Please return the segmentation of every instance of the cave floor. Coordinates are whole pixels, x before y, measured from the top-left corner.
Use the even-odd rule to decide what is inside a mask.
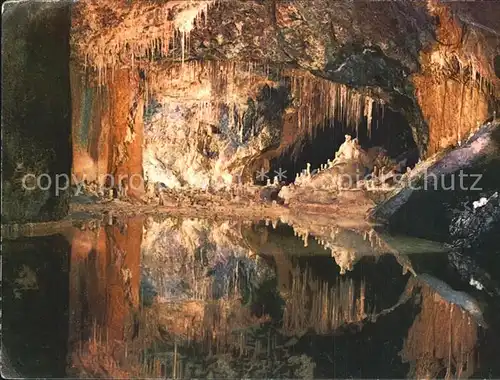
[[[319,229],[325,226],[335,225],[341,227],[350,227],[364,229],[377,226],[367,220],[367,214],[375,206],[374,202],[367,198],[362,191],[347,191],[329,203],[294,203],[287,205],[244,198],[234,200],[228,196],[213,195],[202,197],[196,196],[174,197],[165,200],[164,204],[160,205],[156,202],[147,204],[133,199],[124,201],[116,199],[109,201],[90,202],[84,197],[75,197],[71,203],[68,216],[62,220],[36,223],[2,225],[2,236],[14,238],[24,236],[44,236],[65,228],[90,225],[102,222],[107,223],[112,217],[116,220],[125,220],[132,217],[159,217],[164,216],[201,218],[210,220],[227,219],[238,221],[280,220],[291,225],[299,225],[311,230]]]

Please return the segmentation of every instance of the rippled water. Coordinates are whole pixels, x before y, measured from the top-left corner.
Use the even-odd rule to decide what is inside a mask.
[[[487,306],[482,294],[462,286],[448,269],[446,255],[437,244],[381,234],[377,232],[331,227],[314,234],[282,223],[275,224],[171,218],[147,219],[139,217],[125,222],[82,230],[73,227],[51,236],[3,240],[3,280],[2,348],[10,365],[2,374],[19,377],[178,378],[346,378],[499,377],[498,328],[494,318],[485,311],[488,328],[478,326],[478,318],[458,305],[450,304],[439,285],[441,280],[451,290],[467,290],[482,311]],[[414,277],[411,273],[429,273],[431,277]]]

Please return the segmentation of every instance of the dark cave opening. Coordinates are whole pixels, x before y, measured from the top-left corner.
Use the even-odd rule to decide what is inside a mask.
[[[500,55],[497,55],[494,59],[494,70],[497,77],[500,78]]]
[[[371,131],[369,130],[366,118],[358,127],[352,126],[346,126],[336,120],[331,120],[323,127],[317,127],[313,138],[306,138],[299,153],[295,157],[293,153],[295,146],[293,146],[280,156],[275,158],[271,162],[271,173],[275,173],[280,170],[286,171],[286,178],[284,182],[289,183],[293,182],[296,175],[307,167],[307,163],[311,163],[311,170],[317,169],[329,160],[333,160],[338,149],[345,140],[345,135],[350,134],[353,138],[357,137],[361,146],[364,150],[377,146],[384,148],[389,156],[398,162],[406,158],[408,167],[413,167],[419,161],[419,151],[413,137],[411,127],[403,114],[389,109],[374,111]]]

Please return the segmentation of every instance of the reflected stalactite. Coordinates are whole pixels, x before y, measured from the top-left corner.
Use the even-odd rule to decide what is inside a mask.
[[[143,257],[142,263],[144,274],[147,279],[155,289],[159,301],[172,300],[186,300],[209,301],[215,299],[231,299],[231,297],[240,297],[242,292],[253,292],[260,275],[265,275],[266,267],[253,258],[247,257],[248,249],[239,245],[239,227],[237,223],[225,222],[211,224],[204,220],[196,219],[188,219],[180,220],[173,218],[169,218],[160,222],[151,222],[145,232],[144,242],[142,247]]]
[[[225,353],[237,350],[243,352],[245,330],[269,320],[267,315],[255,316],[250,308],[255,299],[255,293],[260,284],[269,275],[267,266],[247,256],[248,248],[239,245],[239,226],[228,222],[212,223],[197,219],[188,219],[178,220],[171,218],[158,223],[154,222],[148,223],[142,248],[144,276],[155,290],[156,295],[152,306],[157,324],[165,330],[169,340],[175,340],[185,346],[195,345],[208,352],[217,353]]]
[[[72,253],[70,277],[70,330],[69,343],[71,355],[70,362],[70,367],[78,367],[86,356],[101,352],[100,347],[104,345],[112,352],[126,340],[129,335],[133,335],[133,311],[139,307],[140,259],[140,250],[142,238],[143,220],[140,216],[128,221],[126,225],[126,233],[116,226],[110,226],[102,227],[94,231],[74,231],[72,243]]]
[[[307,248],[309,236],[317,242],[324,250],[329,251],[332,257],[340,269],[340,274],[344,274],[348,271],[352,271],[356,263],[364,256],[378,256],[387,253],[384,244],[374,229],[355,229],[341,228],[333,226],[315,231],[309,226],[305,228],[298,225],[293,225],[294,234],[300,238],[304,243]]]
[[[106,330],[98,327],[94,325],[91,330],[92,337],[85,341],[80,342],[81,344],[73,351],[71,359],[71,366],[70,373],[73,373],[80,378],[98,378],[104,376],[112,378],[122,378],[127,379],[133,377],[131,368],[123,369],[119,364],[119,360],[116,354],[116,343],[111,344],[107,337]]]
[[[298,334],[311,329],[318,334],[325,334],[332,333],[340,327],[349,324],[359,323],[366,318],[369,307],[366,302],[365,295],[366,290],[364,281],[357,285],[352,279],[338,278],[334,286],[328,282],[314,277],[309,269],[301,271],[297,268],[292,275],[292,287],[290,293],[285,296],[286,304],[283,319],[283,328],[287,335]]]
[[[410,329],[401,354],[404,360],[411,363],[412,377],[421,378],[434,378],[438,377],[453,378],[469,378],[476,370],[477,354],[476,349],[478,329],[473,318],[459,307],[445,300],[433,289],[419,282],[421,289],[421,310]]]
[[[240,297],[232,297],[231,299],[198,301],[192,300],[159,303],[155,307],[158,318],[157,323],[168,333],[170,340],[181,342],[183,346],[195,345],[205,351],[214,354],[218,354],[236,351],[240,355],[247,354],[249,349],[244,342],[248,331],[252,326],[256,327],[265,322],[269,321],[269,316],[265,315],[261,317],[253,315],[250,308],[242,304]]]

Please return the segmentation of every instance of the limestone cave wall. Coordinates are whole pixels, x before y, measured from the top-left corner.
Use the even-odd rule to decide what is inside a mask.
[[[107,74],[105,86],[98,86],[83,73],[72,65],[71,70],[72,99],[73,115],[72,123],[73,159],[72,170],[74,175],[73,181],[95,181],[103,185],[118,186],[122,179],[134,181],[134,186],[130,186],[130,190],[139,193],[143,191],[142,175],[144,170],[142,166],[144,121],[143,117],[144,107],[144,91],[139,71],[126,68]]]
[[[5,220],[44,220],[62,217],[67,209],[68,192],[55,195],[53,191],[23,191],[21,184],[24,173],[47,174],[53,179],[56,173],[73,173],[80,180],[106,182],[110,173],[116,186],[122,177],[136,178],[137,195],[143,192],[142,176],[177,187],[225,187],[240,179],[250,182],[257,168],[270,168],[272,160],[291,151],[300,153],[305,137],[314,136],[319,127],[338,128],[361,124],[371,125],[384,107],[405,117],[422,158],[459,143],[498,110],[499,79],[494,66],[500,46],[492,15],[500,12],[497,5],[489,4],[487,15],[463,5],[435,2],[330,2],[326,0],[266,1],[180,1],[137,2],[92,0],[74,4],[9,6],[5,11],[3,44],[4,102],[4,167],[3,196],[10,200],[3,209]]]
[[[112,89],[112,84],[106,85],[109,75],[125,66],[142,73],[146,90],[146,128],[142,159],[135,157],[132,172],[140,171],[138,163],[142,161],[144,175],[172,186],[224,187],[243,177],[249,180],[255,168],[270,166],[268,162],[292,148],[300,152],[303,135],[313,135],[318,126],[341,127],[343,121],[370,123],[381,107],[389,108],[406,118],[422,157],[458,144],[498,109],[498,78],[494,72],[494,58],[500,46],[490,20],[470,9],[432,1],[424,3],[385,3],[309,1],[244,1],[238,2],[200,1],[186,2],[164,1],[152,4],[114,2],[114,8],[99,0],[75,5],[72,22],[73,63],[81,70],[84,63],[96,82]],[[264,95],[267,87],[269,100],[259,102],[268,104],[259,108],[258,94]],[[124,139],[124,130],[120,126],[116,142]],[[276,115],[271,120],[265,112],[271,108]],[[286,70],[289,79],[284,87],[282,77]],[[137,118],[135,130],[139,137],[140,122]],[[73,106],[81,110],[81,100],[76,100]],[[81,164],[75,162],[75,171],[81,171]],[[96,19],[92,14],[107,15]],[[493,13],[500,10],[489,5]],[[344,108],[335,112],[335,105]]]

